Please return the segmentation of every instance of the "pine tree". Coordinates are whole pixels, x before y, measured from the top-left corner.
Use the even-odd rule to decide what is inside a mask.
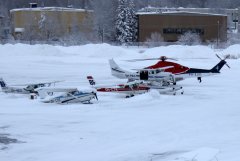
[[[130,10],[130,15],[131,19],[130,23],[132,35],[132,40],[130,41],[135,42],[137,41],[138,23],[137,18],[135,10],[134,0],[130,0],[129,4]]]
[[[136,41],[136,35],[137,31],[136,30],[137,28],[136,17],[134,9],[134,5],[133,0],[119,0],[119,3],[117,11],[116,28],[116,40],[121,43],[127,43],[131,42]]]
[[[125,5],[125,1],[127,0],[119,0],[118,3],[117,13],[116,26],[116,40],[121,43],[124,43],[125,41],[125,34],[124,36],[125,30],[125,26],[124,22],[126,21],[125,18],[125,9],[124,11]]]

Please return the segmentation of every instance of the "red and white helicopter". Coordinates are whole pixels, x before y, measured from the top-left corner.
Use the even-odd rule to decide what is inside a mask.
[[[166,68],[164,71],[165,72],[169,73],[174,74],[175,80],[175,81],[179,81],[183,80],[187,78],[192,78],[196,77],[199,81],[200,82],[202,81],[201,78],[206,76],[217,75],[215,74],[220,74],[220,71],[225,64],[228,68],[230,68],[226,61],[229,57],[230,56],[227,56],[223,59],[221,59],[216,53],[216,55],[220,60],[220,62],[215,65],[212,69],[204,69],[194,68],[190,68],[174,62],[168,61],[166,61],[167,59],[172,60],[177,60],[173,58],[169,58],[165,56],[161,56],[160,58],[139,59],[128,60],[128,61],[133,62],[137,61],[154,60],[160,60],[155,64],[144,68],[144,69],[149,70],[154,70]]]

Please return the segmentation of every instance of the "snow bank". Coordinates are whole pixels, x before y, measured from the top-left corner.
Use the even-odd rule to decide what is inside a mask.
[[[240,53],[239,48],[240,50],[240,46],[238,43],[237,45],[233,45],[229,47],[222,52],[222,55],[226,55],[224,56],[229,55],[230,55],[230,58],[233,59],[239,59],[240,57]]]

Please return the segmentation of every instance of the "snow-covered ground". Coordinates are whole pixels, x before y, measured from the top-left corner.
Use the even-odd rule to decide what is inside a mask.
[[[240,137],[240,109],[239,94],[240,86],[239,59],[232,59],[227,61],[231,69],[224,67],[220,75],[204,78],[201,84],[195,79],[190,79],[179,82],[184,88],[184,95],[171,96],[167,95],[160,95],[157,91],[153,91],[127,99],[115,94],[98,94],[99,101],[93,100],[93,104],[88,105],[84,104],[59,105],[53,104],[44,104],[36,100],[31,100],[26,96],[0,93],[0,139],[6,138],[17,139],[17,143],[7,144],[0,143],[0,161],[151,161],[165,161],[174,160],[185,153],[199,149],[219,149],[218,161],[239,161]],[[18,44],[14,45],[0,45],[0,77],[4,78],[8,84],[17,84],[49,81],[56,80],[66,80],[57,86],[90,88],[86,79],[86,75],[93,75],[98,83],[116,83],[124,82],[111,76],[107,59],[114,58],[119,65],[126,69],[131,69],[145,67],[157,61],[150,61],[132,63],[123,61],[127,59],[158,57],[163,55],[171,57],[179,58],[178,63],[191,67],[202,68],[211,68],[220,61],[214,54],[223,55],[227,54],[240,55],[240,45],[233,46],[221,51],[215,51],[209,47],[203,46],[172,46],[153,48],[131,48],[111,46],[107,44],[67,47],[44,45],[28,45]]]

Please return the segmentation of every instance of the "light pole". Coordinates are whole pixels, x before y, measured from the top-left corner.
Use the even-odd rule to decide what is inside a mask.
[[[219,37],[220,39],[219,32],[219,19],[217,22],[217,48],[219,45]]]

